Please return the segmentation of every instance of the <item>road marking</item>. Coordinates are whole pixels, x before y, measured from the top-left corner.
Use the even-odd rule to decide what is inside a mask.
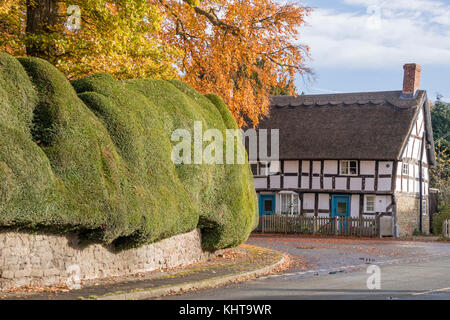
[[[444,288],[431,290],[423,292],[416,293],[412,294],[413,296],[424,295],[437,292],[445,292],[450,291],[450,287],[446,288]]]
[[[312,273],[317,275],[324,274],[328,274],[331,272],[337,272],[339,273],[351,270],[352,269],[363,269],[367,267],[367,263],[362,263],[364,264],[345,266],[337,267],[329,269],[324,269],[303,271],[299,272],[271,275],[270,278],[284,277],[288,280],[301,276]],[[416,257],[412,258],[396,259],[380,261],[376,264],[382,266],[390,265],[394,265],[415,262],[423,262],[428,261],[432,258],[437,257],[445,257],[450,256],[448,253],[440,253],[436,254],[431,254],[427,256]]]

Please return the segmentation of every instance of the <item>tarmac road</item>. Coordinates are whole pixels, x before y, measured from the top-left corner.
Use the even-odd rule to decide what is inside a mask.
[[[446,243],[369,240],[303,239],[289,237],[279,237],[275,240],[265,237],[252,237],[249,242],[291,253],[299,259],[303,259],[306,267],[302,268],[295,267],[284,274],[269,276],[242,283],[229,285],[224,287],[183,294],[178,296],[165,297],[165,299],[222,300],[290,300],[295,299],[306,300],[313,299],[338,300],[342,299],[357,300],[377,299],[390,300],[403,299],[401,300],[426,299],[450,300],[450,244]],[[373,273],[368,273],[368,266],[377,265],[380,271],[380,289],[373,289],[375,283]],[[370,282],[372,289],[368,289],[368,277],[372,277]],[[301,254],[294,250],[303,250]]]

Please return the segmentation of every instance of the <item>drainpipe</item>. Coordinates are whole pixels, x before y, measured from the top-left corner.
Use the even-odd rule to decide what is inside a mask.
[[[425,135],[423,135],[422,138],[421,151],[420,155],[419,174],[419,189],[420,187],[419,194],[419,204],[420,212],[419,223],[420,223],[419,230],[421,234],[423,231],[422,225],[423,213],[423,161],[424,151]]]

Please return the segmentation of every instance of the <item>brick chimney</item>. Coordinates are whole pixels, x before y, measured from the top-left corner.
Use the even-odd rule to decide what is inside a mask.
[[[414,98],[416,95],[417,91],[420,87],[420,77],[422,69],[423,68],[419,65],[414,63],[412,64],[405,64],[404,67],[404,77],[402,97],[405,98]]]

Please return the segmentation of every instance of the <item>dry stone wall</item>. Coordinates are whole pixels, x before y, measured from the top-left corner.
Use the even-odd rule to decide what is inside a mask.
[[[107,277],[120,276],[144,272],[148,272],[164,268],[173,268],[207,260],[215,254],[204,251],[201,246],[201,234],[198,229],[188,233],[175,236],[156,243],[125,251],[115,252],[112,246],[93,244],[86,247],[80,246],[78,236],[74,234],[64,235],[34,234],[15,232],[0,232],[0,290],[4,290],[25,285],[52,285],[60,283],[66,283],[70,286],[77,286],[83,280]]]

